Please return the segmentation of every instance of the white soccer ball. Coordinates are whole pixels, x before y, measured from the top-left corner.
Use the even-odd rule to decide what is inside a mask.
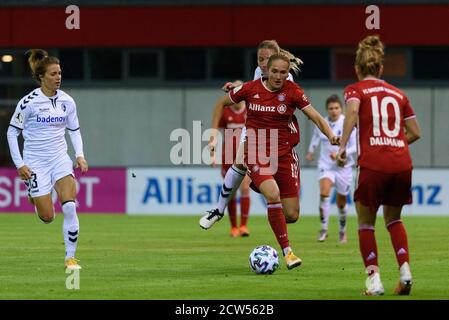
[[[277,251],[273,248],[267,245],[263,245],[255,248],[251,253],[249,257],[250,266],[253,271],[258,274],[271,274],[276,271],[279,266],[279,259]]]

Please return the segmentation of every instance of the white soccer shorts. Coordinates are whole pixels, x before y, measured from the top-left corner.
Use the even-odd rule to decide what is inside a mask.
[[[40,161],[32,161],[26,164],[32,172],[32,178],[25,182],[26,186],[27,184],[28,194],[32,197],[37,197],[45,195],[50,194],[52,190],[55,183],[60,179],[66,176],[70,175],[74,176],[73,169],[73,163],[69,156],[66,154],[62,156],[49,163],[44,164]]]
[[[334,169],[324,168],[319,168],[319,180],[326,178],[330,179],[334,185],[338,194],[345,195],[349,195],[353,178],[353,174],[352,167],[346,167],[342,168],[338,167]]]

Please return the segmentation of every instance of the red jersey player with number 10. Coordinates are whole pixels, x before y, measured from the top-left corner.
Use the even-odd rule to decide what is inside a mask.
[[[263,78],[248,82],[230,91],[229,96],[225,96],[217,101],[217,105],[224,106],[245,101],[247,106],[245,153],[244,160],[249,172],[250,177],[267,201],[268,213],[268,220],[285,257],[287,268],[291,269],[298,266],[302,263],[301,259],[294,254],[290,246],[287,232],[286,219],[283,212],[283,207],[287,208],[286,212],[296,212],[295,219],[289,222],[295,222],[299,215],[299,168],[297,156],[290,142],[291,131],[289,125],[291,116],[297,108],[309,117],[329,139],[332,144],[339,144],[339,137],[334,136],[332,130],[324,119],[311,105],[301,88],[296,84],[287,80],[291,61],[285,54],[272,54],[268,61],[268,78]]]
[[[411,189],[412,162],[408,145],[420,138],[420,129],[413,110],[406,95],[399,89],[380,79],[383,69],[384,47],[378,36],[368,36],[359,43],[356,56],[355,69],[360,81],[346,88],[344,94],[347,107],[341,144],[336,160],[342,165],[346,160],[345,148],[350,134],[357,121],[359,177],[354,197],[358,217],[360,249],[368,276],[366,283],[365,295],[381,295],[385,292],[380,279],[377,258],[377,246],[374,234],[376,215],[379,206],[383,205],[385,224],[390,234],[400,271],[400,280],[395,292],[401,295],[408,295],[411,289],[412,279],[409,264],[408,244],[406,231],[400,219],[402,206],[412,202]]]

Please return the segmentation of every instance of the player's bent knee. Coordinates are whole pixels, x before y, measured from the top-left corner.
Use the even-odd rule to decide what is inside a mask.
[[[299,210],[290,210],[287,215],[286,218],[286,222],[289,223],[295,223],[299,218]]]
[[[55,214],[53,210],[47,210],[43,211],[37,211],[37,214],[39,218],[43,223],[48,224],[54,221],[55,217]]]
[[[54,221],[54,214],[50,215],[47,215],[43,216],[39,215],[39,217],[45,224],[49,224]]]
[[[267,202],[269,203],[280,202],[280,195],[279,191],[274,191],[270,193],[266,198],[267,198]]]

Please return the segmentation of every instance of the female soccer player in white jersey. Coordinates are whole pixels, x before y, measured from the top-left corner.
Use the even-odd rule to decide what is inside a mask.
[[[223,217],[224,211],[233,195],[239,187],[245,177],[247,170],[243,163],[243,143],[246,135],[245,132],[246,128],[243,128],[240,143],[235,160],[224,176],[224,182],[222,186],[216,209],[207,212],[200,220],[200,226],[205,229],[209,228],[217,221]],[[261,78],[264,75],[268,75],[268,69],[267,64],[271,55],[278,53],[282,53],[290,58],[291,66],[291,71],[298,73],[299,69],[303,62],[289,52],[279,47],[278,43],[274,40],[264,40],[258,45],[257,56],[258,67],[255,69],[254,80]],[[289,142],[292,147],[299,143],[299,126],[295,115],[292,115],[289,123],[289,127],[291,131]],[[293,223],[298,219],[299,213],[299,204],[292,204],[283,208],[288,223]],[[217,103],[214,111],[212,121],[212,128],[217,129],[223,112],[223,107]],[[244,83],[241,81],[227,82],[222,88],[226,93]],[[209,145],[213,154],[217,140],[215,136],[211,136],[211,141]],[[289,72],[287,80],[293,81],[293,76]]]
[[[55,214],[51,194],[52,188],[56,190],[64,214],[63,233],[66,252],[65,265],[67,269],[81,269],[75,257],[79,233],[79,223],[75,205],[76,187],[73,171],[73,164],[67,153],[67,144],[64,136],[67,127],[75,151],[76,165],[84,174],[88,169],[88,165],[84,157],[82,139],[74,100],[66,93],[59,89],[61,84],[61,70],[59,60],[40,49],[31,49],[28,60],[34,79],[39,83],[40,87],[32,91],[20,100],[11,119],[7,135],[11,156],[20,176],[27,184],[30,200],[35,206],[36,213],[45,224],[54,221]],[[23,159],[20,152],[17,138],[22,133],[24,140]]]
[[[330,194],[331,188],[335,185],[337,194],[336,199],[337,205],[339,212],[339,239],[340,243],[347,243],[346,230],[347,200],[350,189],[353,176],[352,171],[354,164],[352,156],[357,151],[355,129],[352,133],[348,142],[347,154],[349,155],[348,160],[343,168],[336,164],[336,155],[339,148],[330,144],[327,137],[321,133],[317,126],[315,127],[306,158],[309,161],[313,161],[313,154],[317,147],[321,144],[320,155],[318,162],[320,194],[320,203],[319,208],[321,224],[321,229],[316,240],[322,242],[328,237],[328,224],[330,212]],[[343,131],[344,115],[342,115],[342,105],[338,95],[332,95],[326,99],[326,108],[328,115],[325,119],[336,136],[341,136]]]

